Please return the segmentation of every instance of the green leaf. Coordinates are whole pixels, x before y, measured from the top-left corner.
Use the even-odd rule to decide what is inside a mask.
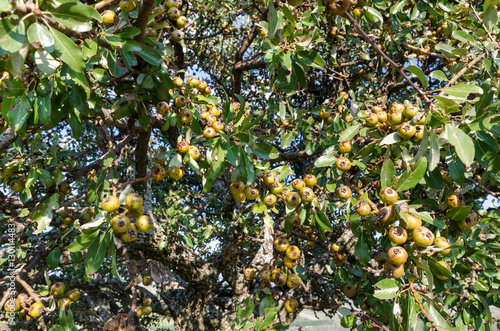
[[[438,80],[443,81],[449,81],[449,80],[444,72],[440,70],[434,70],[428,75],[431,77]]]
[[[459,207],[451,208],[447,211],[446,216],[446,217],[455,221],[459,222],[466,219],[469,215],[472,209],[473,208],[469,205],[468,205],[464,207]]]
[[[453,145],[458,156],[466,166],[470,166],[473,162],[475,151],[473,142],[471,138],[459,128],[453,124],[447,123],[445,128],[446,132],[446,137],[452,146]]]
[[[12,7],[11,3],[7,0],[0,0],[0,12],[5,12],[10,11],[10,10]]]
[[[362,265],[366,265],[370,259],[370,249],[367,244],[364,238],[364,231],[361,231],[361,234],[356,244],[355,249],[355,255],[359,260]]]
[[[80,32],[85,32],[91,30],[91,25],[89,21],[92,19],[102,22],[102,18],[100,14],[92,7],[75,1],[75,2],[64,3],[60,6],[51,12],[51,15],[67,27],[75,31]]]
[[[453,38],[463,42],[474,41],[476,40],[476,37],[473,35],[461,30],[454,30],[452,34]]]
[[[382,166],[380,177],[381,185],[382,188],[389,187],[393,186],[396,182],[396,175],[397,175],[393,161],[389,158],[386,158]]]
[[[89,233],[84,233],[80,235],[66,248],[69,252],[73,252],[74,253],[79,252],[89,247],[96,239],[99,233],[97,230]]]
[[[422,158],[417,161],[415,166],[415,170],[411,171],[405,171],[401,176],[398,181],[397,186],[397,191],[405,191],[415,187],[418,183],[423,177],[427,169],[427,158]]]
[[[153,48],[146,45],[141,45],[141,49],[140,51],[136,51],[135,53],[142,57],[145,61],[152,65],[159,66],[162,60],[162,53],[156,49]]]
[[[383,17],[381,13],[377,10],[375,8],[368,6],[364,6],[365,10],[374,16],[377,20],[383,24]]]
[[[60,64],[60,62],[55,59],[49,53],[44,50],[44,51],[37,50],[35,53],[34,58],[35,56],[35,62],[42,73],[49,75],[50,75],[56,71],[56,69]]]
[[[490,6],[486,9],[483,20],[485,25],[489,31],[491,31],[498,21],[497,9],[496,6]]]
[[[451,154],[451,151],[448,151],[448,154],[446,158],[446,162],[447,162],[450,175],[458,184],[463,185],[465,181],[464,172],[465,174],[465,169],[462,162],[461,162],[459,158],[454,159]]]
[[[398,142],[402,140],[401,139],[397,132],[393,132],[393,133],[387,135],[377,144],[381,145],[379,146],[390,145]]]
[[[261,331],[263,331],[267,329],[273,322],[279,310],[279,307],[275,307],[273,308],[269,308],[265,309],[265,317],[261,324],[257,326],[256,330]]]
[[[277,30],[278,22],[278,15],[276,10],[273,4],[271,2],[269,9],[270,16],[269,21],[269,26],[268,33],[269,39],[273,39]]]
[[[255,155],[264,160],[275,159],[278,157],[278,153],[277,155],[278,150],[273,146],[269,144],[265,143],[257,143],[256,142],[255,147],[251,147],[251,148]]]
[[[264,296],[260,304],[259,308],[259,312],[261,315],[264,314],[265,309],[269,308],[274,306],[274,300],[272,295],[268,295]]]
[[[50,269],[55,269],[59,264],[61,253],[61,251],[57,247],[48,255],[47,260],[47,262]]]
[[[445,319],[442,316],[434,307],[434,304],[430,301],[428,311],[429,315],[436,326],[438,330],[450,330],[452,329]]]
[[[340,322],[341,326],[344,328],[353,328],[356,323],[357,318],[353,315],[346,315],[344,316],[343,316]]]
[[[498,147],[494,147],[480,139],[475,140],[475,157],[478,163],[487,170],[496,172],[500,171],[500,157],[498,154]]]
[[[477,293],[473,293],[473,296],[480,302],[483,307],[483,308],[486,313],[485,320],[491,322],[492,320],[492,316],[490,308],[490,305],[484,296]]]
[[[85,70],[85,64],[83,56],[78,47],[74,44],[72,40],[62,33],[50,27],[50,31],[54,38],[55,45],[55,49],[54,54],[59,57],[64,62],[72,69],[77,72],[81,72]]]
[[[392,279],[384,279],[380,281],[373,285],[376,288],[380,288],[375,290],[374,297],[384,300],[389,300],[395,298],[399,290],[399,286],[396,280]]]
[[[16,98],[14,106],[8,111],[7,118],[9,125],[12,129],[16,131],[20,131],[24,126],[27,120],[30,116],[32,114],[30,102],[26,96],[23,96],[20,100]]]
[[[0,55],[6,55],[4,54],[14,53],[18,51],[23,47],[25,40],[25,27],[24,22],[13,23],[9,18],[2,18],[0,21]]]
[[[420,82],[421,82],[423,87],[426,88],[428,87],[428,79],[420,68],[414,65],[411,65],[406,68],[406,69],[419,78]]]
[[[49,53],[54,51],[54,39],[51,33],[46,27],[38,23],[34,23],[29,26],[27,33],[28,41],[33,44],[34,43],[39,42],[45,49]]]
[[[328,167],[334,164],[337,158],[336,156],[332,155],[323,155],[316,160],[314,164],[316,168],[317,166],[318,168],[322,167]]]
[[[317,223],[321,228],[322,229],[331,232],[333,231],[333,228],[330,221],[326,215],[321,209],[317,209],[317,211],[315,215],[315,219]]]
[[[346,128],[341,134],[339,138],[339,142],[343,141],[350,140],[355,137],[356,133],[357,134],[359,127],[360,129],[360,124],[356,124]]]
[[[304,71],[300,65],[295,62],[292,62],[292,66],[294,75],[296,76],[299,83],[301,87],[306,87],[307,85],[306,77]]]
[[[283,6],[279,8],[281,9],[281,10],[285,16],[289,21],[292,27],[295,27],[295,19],[293,15],[289,9],[285,6]]]
[[[390,12],[390,13],[394,15],[402,9],[403,9],[407,2],[405,1],[407,0],[401,0],[393,6],[391,7]]]
[[[450,87],[442,88],[441,91],[453,96],[464,97],[471,93],[483,94],[483,89],[480,87],[476,85],[468,84],[459,84]]]
[[[97,272],[100,268],[103,262],[106,255],[106,251],[107,247],[113,239],[112,237],[113,235],[111,230],[109,230],[100,236],[97,240],[93,241],[91,246],[89,248],[86,256],[85,273],[91,274]]]

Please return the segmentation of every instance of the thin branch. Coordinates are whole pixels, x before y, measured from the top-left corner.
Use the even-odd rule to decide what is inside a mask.
[[[482,53],[463,68],[458,72],[452,78],[446,85],[445,88],[451,86],[470,69],[478,62],[483,59],[486,55],[486,53]],[[444,95],[445,93],[446,92],[442,91],[439,93],[439,97],[440,96]]]
[[[385,54],[375,41],[368,36],[362,29],[354,18],[347,12],[344,14],[360,34],[364,40],[370,44],[375,50],[378,53],[397,70],[402,77],[407,81],[411,87],[419,93],[426,103],[431,104],[431,101],[426,94],[426,93],[416,86],[411,80],[404,72],[401,66],[397,64]]]

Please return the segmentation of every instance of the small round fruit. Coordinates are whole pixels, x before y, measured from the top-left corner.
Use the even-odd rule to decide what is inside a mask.
[[[397,226],[399,227],[392,227],[389,231],[389,238],[391,242],[395,244],[400,245],[404,244],[407,241],[408,237],[406,230],[404,228]]]
[[[141,306],[139,306],[136,311],[136,316],[138,317],[142,317],[143,315],[143,307]],[[108,331],[111,328],[107,328]],[[115,330],[114,328],[113,330]]]
[[[15,299],[9,299],[5,302],[4,306],[4,310],[8,312],[14,312],[19,311],[20,307],[21,309],[21,304],[18,298]]]
[[[156,107],[158,113],[162,115],[166,115],[170,110],[170,108],[167,102],[163,101],[162,101],[158,103]]]
[[[213,123],[213,129],[217,131],[220,131],[224,129],[224,124],[222,122],[218,121],[217,121]]]
[[[293,313],[297,307],[298,305],[298,303],[296,299],[291,298],[291,299],[286,300],[284,304],[285,308],[285,310],[289,313]]]
[[[419,111],[419,109],[416,105],[412,104],[408,104],[403,111],[403,115],[408,119],[412,119]]]
[[[152,303],[152,299],[150,298],[144,298],[142,304],[145,306],[150,306]]]
[[[447,198],[447,204],[449,208],[464,207],[465,205],[465,198],[463,194],[459,193],[451,193]]]
[[[297,207],[299,206],[301,202],[301,198],[298,192],[290,192],[286,197],[286,203],[291,207]]]
[[[255,275],[255,270],[252,268],[246,268],[244,272],[245,278],[251,280],[249,279],[253,279]]]
[[[422,225],[422,221],[421,218],[418,217],[409,213],[405,213],[406,217],[408,221],[406,223],[406,229],[410,231],[411,231]]]
[[[292,260],[297,260],[300,256],[301,251],[300,250],[297,246],[293,245],[292,245],[288,247],[285,252],[286,256]]]
[[[352,194],[351,189],[347,186],[344,185],[336,189],[336,196],[342,200],[346,200],[350,198]]]
[[[404,273],[404,266],[403,264],[399,265],[396,265],[392,263],[389,261],[387,261],[384,265],[384,269],[385,271],[387,276],[391,278],[397,279],[402,277]]]
[[[439,273],[439,271],[438,270],[435,274],[436,277],[442,280],[446,280],[450,278],[449,277]],[[449,270],[451,273],[451,268],[448,263],[447,263],[444,261],[438,261],[437,263],[443,266]]]
[[[63,298],[59,300],[57,304],[59,309],[66,309],[70,307],[72,302],[69,298]]]
[[[245,194],[246,198],[250,200],[254,200],[258,198],[259,196],[259,192],[258,190],[254,188],[249,187],[245,189]]]
[[[356,204],[354,207],[355,208],[355,212],[360,216],[366,216],[371,213],[371,208],[369,204],[367,203],[362,199],[360,199]]]
[[[288,269],[292,269],[298,264],[297,260],[290,259],[289,257],[285,256],[283,260],[283,263]]]
[[[444,237],[436,237],[434,241],[434,245],[438,248],[443,250],[437,252],[442,255],[446,255],[450,253],[451,252],[451,248],[447,248],[451,246],[448,240]]]
[[[115,14],[112,10],[106,10],[101,14],[103,21],[103,25],[106,27],[110,27],[114,25],[116,15]]]
[[[378,214],[378,221],[385,225],[390,225],[394,223],[396,219],[396,214],[393,209],[392,206],[386,206],[381,208],[380,207]]]
[[[34,318],[37,318],[41,316],[44,310],[44,306],[42,303],[38,302],[34,302],[31,306],[29,311],[29,315]]]
[[[24,293],[20,293],[17,297],[17,300],[21,303],[29,301],[30,299],[28,295]]]
[[[326,0],[324,3],[326,9],[328,13],[335,16],[344,14],[349,8],[350,6],[350,0]],[[341,93],[346,93],[342,91]]]
[[[376,126],[379,122],[378,115],[373,113],[369,113],[367,117],[365,119],[366,126],[371,127],[372,127]]]
[[[412,237],[414,241],[417,246],[426,247],[430,245],[434,242],[434,235],[430,230],[423,226],[418,226],[420,227],[415,228],[412,233]]]
[[[177,108],[181,108],[186,106],[187,102],[187,99],[182,95],[180,95],[175,98],[174,103]]]
[[[189,148],[188,152],[191,157],[195,160],[196,160],[200,157],[200,153],[198,148],[195,146],[189,146]]]
[[[330,116],[331,118],[331,116],[330,112],[326,109],[322,109],[319,114],[319,117],[324,120],[328,119]]]
[[[134,0],[121,0],[119,3],[119,5],[120,9],[124,12],[130,12],[136,9],[137,7],[137,2]]]
[[[403,123],[399,128],[397,132],[400,137],[404,139],[408,139],[412,138],[415,134],[416,132],[416,128],[408,123]]]
[[[406,263],[408,256],[406,249],[402,247],[398,246],[394,246],[389,249],[388,254],[388,258],[390,262],[396,265],[400,265]]]
[[[232,194],[234,199],[237,203],[242,203],[246,200],[246,196],[244,192],[237,192],[239,193],[234,193]]]
[[[383,203],[390,205],[392,205],[398,201],[398,195],[397,191],[389,187],[386,187],[382,189],[380,193],[380,198]]]
[[[271,277],[271,271],[267,269],[263,270],[260,274],[260,277],[262,281],[269,281]]]
[[[269,172],[265,174],[264,174],[262,178],[263,182],[267,185],[269,186],[273,184],[275,181],[275,177],[274,173],[270,172]]]
[[[352,150],[352,145],[350,141],[341,141],[339,144],[338,149],[339,153],[343,153],[342,154],[346,153],[350,153]]]
[[[14,169],[11,167],[8,166],[2,170],[1,174],[2,178],[6,179],[10,179],[14,174]]]
[[[126,215],[130,218],[136,218],[144,214],[144,208],[141,206],[142,207],[136,210],[131,210],[127,209],[127,213]]]
[[[343,292],[347,297],[352,298],[356,295],[357,290],[355,286],[351,284],[347,284],[342,288]]]
[[[287,281],[287,283],[286,283],[289,288],[295,288],[299,286],[300,284],[300,277],[299,277],[295,274],[290,273],[288,276]]]
[[[55,282],[51,287],[51,291],[54,295],[58,296],[63,294],[65,290],[66,287],[64,283],[62,282]]]
[[[460,221],[459,225],[462,230],[468,229],[473,227],[478,224],[479,218],[476,212],[475,211],[471,211],[471,213],[464,220]]]
[[[25,184],[24,180],[20,179],[16,179],[12,181],[11,180],[10,187],[14,192],[18,193],[24,190]],[[63,193],[62,195],[64,195]]]
[[[141,207],[143,206],[143,199],[140,195],[133,193],[132,193],[126,196],[125,203],[127,207],[127,209],[133,210],[137,210]]]
[[[271,193],[275,194],[279,194],[283,192],[283,186],[282,184],[278,182],[274,182],[270,187],[270,189]]]
[[[19,312],[18,316],[21,321],[27,321],[31,320],[31,317],[25,309],[21,309]]]
[[[184,170],[181,168],[175,166],[171,166],[168,171],[168,176],[175,180],[181,179],[184,175]]]
[[[71,301],[75,301],[79,300],[80,296],[80,292],[78,290],[74,289],[73,289],[68,292],[67,296]]]
[[[317,185],[317,179],[315,175],[311,174],[307,174],[304,178],[305,185],[308,187],[315,187],[313,186]]]
[[[152,313],[152,307],[150,306],[144,306],[143,308],[142,306],[142,311],[143,315],[148,315]]]
[[[292,186],[294,189],[295,190],[299,191],[307,185],[305,183],[302,179],[298,178],[297,178],[292,181]]]
[[[273,194],[267,194],[263,200],[263,201],[268,207],[272,207],[276,204],[277,200],[277,197]]]
[[[289,242],[286,238],[280,237],[279,237],[275,239],[274,243],[274,247],[278,252],[282,252],[286,251],[289,247]]]
[[[208,126],[204,128],[203,135],[204,135],[206,139],[210,139],[214,137],[216,132],[212,127],[208,127]]]
[[[300,190],[300,196],[303,202],[310,202],[314,199],[315,195],[312,189],[308,187],[305,187]]]
[[[174,42],[179,42],[183,40],[183,33],[181,31],[177,30],[176,30],[171,33],[171,37]]]
[[[185,141],[180,141],[177,145],[177,149],[180,153],[184,154],[184,153],[188,152],[189,148],[189,144]]]
[[[378,117],[379,123],[383,123],[387,122],[388,118],[387,112],[383,111],[379,111],[378,113],[377,111],[377,115]]]
[[[230,184],[230,190],[233,194],[238,193],[243,193],[245,190],[245,185],[243,182],[239,181],[235,181]]]
[[[402,112],[394,112],[388,114],[388,122],[393,125],[398,125],[402,123],[403,121],[404,116],[403,116]]]
[[[415,134],[412,139],[416,142],[421,141],[423,138],[424,133],[425,129],[426,128],[422,125],[416,125],[415,128],[416,129]]]
[[[331,245],[333,251],[336,252],[340,251],[340,247],[341,248],[338,244],[334,243]]]
[[[130,242],[135,240],[138,234],[138,231],[135,225],[136,224],[131,224],[129,228],[128,228],[126,232],[121,234],[120,239],[125,242]]]
[[[163,179],[165,178],[167,174],[165,168],[162,166],[156,166],[152,169],[151,174],[152,178],[158,181]]]
[[[336,160],[336,168],[341,171],[347,171],[351,168],[351,164],[350,160],[344,157],[341,157]]]
[[[181,14],[178,8],[174,7],[168,8],[167,15],[170,21],[175,22],[181,15]]]
[[[142,280],[142,284],[145,286],[148,286],[152,284],[153,280],[151,276],[143,276]]]
[[[405,108],[405,106],[400,102],[393,102],[389,109],[389,113],[399,112],[403,112]]]
[[[118,233],[124,233],[129,229],[130,225],[130,221],[129,217],[122,215],[118,215],[113,218],[110,223],[113,230]]]
[[[286,284],[287,278],[286,274],[281,270],[277,269],[276,269],[272,271],[271,276],[271,281],[277,286],[282,286]]]
[[[146,215],[142,215],[136,219],[136,224],[135,222],[138,231],[142,232],[146,232],[150,231],[153,227],[153,223],[150,217]]]

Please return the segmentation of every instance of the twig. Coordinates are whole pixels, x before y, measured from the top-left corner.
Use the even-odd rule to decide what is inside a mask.
[[[434,323],[427,312],[422,305],[420,301],[417,296],[417,294],[413,286],[413,282],[410,282],[410,288],[415,299],[421,310],[432,325],[432,328],[436,328]]]
[[[375,41],[368,36],[359,25],[355,19],[347,12],[344,14],[360,34],[364,40],[370,44],[375,50],[378,53],[397,70],[402,77],[407,81],[411,87],[419,93],[426,103],[430,104],[432,103],[424,91],[417,87],[411,80],[403,71],[401,66],[397,64],[385,54]]]
[[[486,53],[482,53],[463,68],[458,72],[454,76],[446,85],[445,88],[446,88],[452,85],[461,77],[471,68],[478,62],[486,56]],[[440,96],[444,95],[445,93],[446,92],[442,91],[439,93],[439,97]]]

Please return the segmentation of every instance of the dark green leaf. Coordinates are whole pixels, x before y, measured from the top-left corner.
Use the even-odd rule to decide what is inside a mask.
[[[382,188],[386,187],[390,187],[395,184],[397,179],[396,174],[395,166],[390,158],[386,158],[382,166],[380,177],[381,185]]]
[[[411,65],[406,68],[406,69],[419,78],[420,82],[421,82],[423,87],[426,88],[428,87],[428,79],[420,68],[414,65]]]
[[[270,39],[273,39],[277,30],[278,22],[278,15],[276,10],[273,4],[271,3],[269,7],[269,13],[270,17],[269,20],[269,24],[268,35]]]
[[[57,56],[72,69],[77,72],[82,72],[85,68],[85,63],[82,54],[79,49],[72,40],[62,33],[50,27],[50,31],[54,38],[54,44],[55,48],[54,53]]]
[[[58,267],[60,259],[61,253],[59,249],[57,248],[56,248],[48,255],[47,260],[47,262],[50,269],[54,269],[54,268]]]
[[[473,140],[469,136],[456,126],[452,124],[448,123],[446,126],[446,132],[447,138],[451,145],[453,145],[457,154],[462,161],[466,166],[470,166],[473,161],[475,152]]]
[[[398,181],[396,190],[400,191],[405,191],[415,187],[418,183],[423,177],[427,169],[427,158],[422,158],[418,160],[413,171],[405,171],[401,176]]]
[[[2,18],[0,21],[0,55],[18,52],[23,47],[25,40],[25,25],[22,21],[15,23],[11,22],[11,20],[7,18]]]

